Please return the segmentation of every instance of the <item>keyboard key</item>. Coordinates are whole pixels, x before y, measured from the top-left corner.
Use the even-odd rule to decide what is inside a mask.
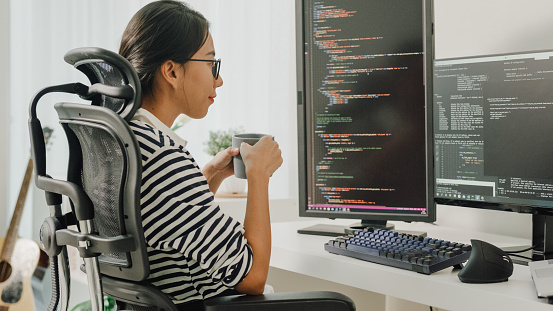
[[[433,249],[439,248],[440,247],[436,244],[432,243],[429,243],[425,245],[426,248]]]

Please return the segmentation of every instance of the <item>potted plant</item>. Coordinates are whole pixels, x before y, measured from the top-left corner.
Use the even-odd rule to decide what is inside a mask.
[[[226,149],[232,145],[232,135],[243,132],[242,128],[232,128],[228,130],[209,131],[209,140],[205,143],[206,147],[205,152],[214,157],[219,152]],[[239,197],[244,196],[247,183],[245,179],[239,179],[232,175],[224,180],[220,187],[220,189],[217,194],[220,196],[228,195],[234,197]]]

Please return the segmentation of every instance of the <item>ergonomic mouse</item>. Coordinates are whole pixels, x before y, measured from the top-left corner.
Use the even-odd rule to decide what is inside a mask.
[[[473,239],[471,240],[472,248],[471,253],[467,263],[458,274],[459,279],[465,283],[491,283],[507,281],[512,274],[513,270],[513,264],[511,258],[501,249],[489,243],[479,240]]]

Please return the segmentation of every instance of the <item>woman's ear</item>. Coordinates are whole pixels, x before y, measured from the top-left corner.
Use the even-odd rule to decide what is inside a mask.
[[[181,64],[178,64],[170,60],[169,60],[165,62],[160,66],[160,72],[162,80],[163,80],[172,86],[172,87],[176,89],[177,88],[179,84],[177,82],[178,79],[180,74],[183,69]]]

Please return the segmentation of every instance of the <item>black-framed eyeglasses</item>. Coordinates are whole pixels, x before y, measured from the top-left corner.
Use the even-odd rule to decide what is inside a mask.
[[[213,77],[217,80],[219,76],[220,65],[221,63],[221,59],[212,60],[194,59],[189,59],[189,61],[194,61],[211,62],[212,64],[212,71]]]

